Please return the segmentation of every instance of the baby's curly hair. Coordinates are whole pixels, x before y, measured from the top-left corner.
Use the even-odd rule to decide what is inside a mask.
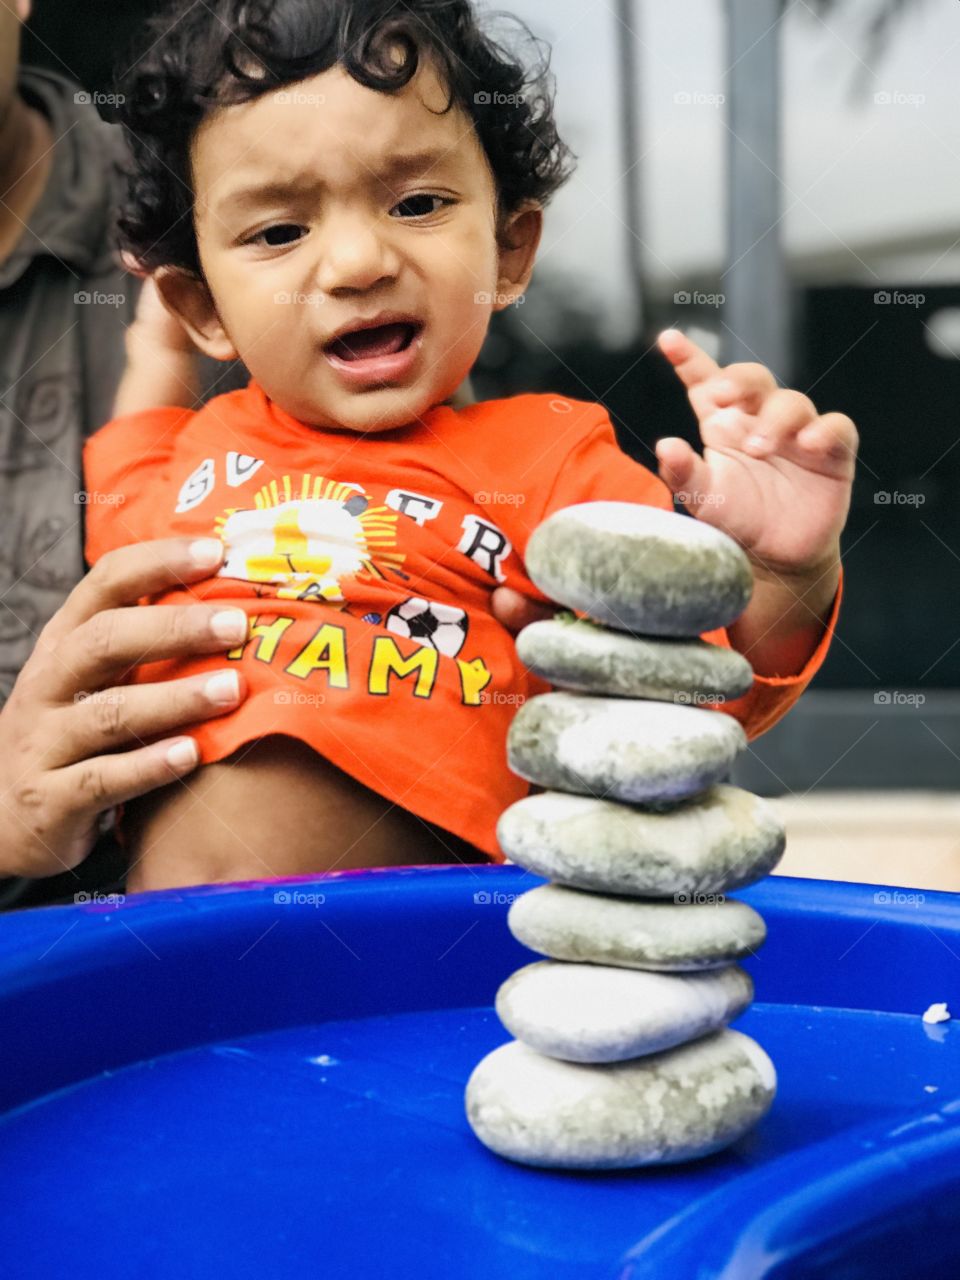
[[[203,119],[218,108],[244,102],[340,65],[360,84],[384,93],[399,91],[413,78],[424,56],[431,58],[449,96],[444,112],[457,105],[471,118],[494,175],[497,194],[497,235],[501,238],[504,219],[530,199],[544,204],[572,173],[576,156],[558,136],[553,109],[553,78],[549,71],[549,48],[529,69],[482,31],[470,0],[204,0],[178,0],[148,22],[138,41],[148,49],[117,83],[118,117],[133,155],[117,225],[120,247],[134,254],[149,272],[163,265],[180,267],[202,279],[193,215],[193,194],[189,158],[191,140]],[[534,43],[540,45],[519,18],[499,14],[519,24]]]

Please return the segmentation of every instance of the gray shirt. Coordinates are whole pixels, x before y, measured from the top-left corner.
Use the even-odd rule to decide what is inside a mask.
[[[3,704],[40,631],[84,574],[82,450],[84,438],[108,421],[125,361],[124,331],[133,318],[140,285],[120,264],[113,229],[125,150],[120,129],[103,121],[77,85],[52,71],[22,68],[18,86],[23,98],[49,118],[55,141],[48,184],[11,256],[0,265],[0,700]],[[248,375],[240,363],[229,366],[203,358],[201,366],[202,399],[245,385]]]
[[[49,70],[21,69],[18,88],[25,101],[48,116],[55,141],[47,186],[11,255],[0,266],[0,708],[6,699],[41,630],[84,574],[82,449],[85,437],[109,420],[125,361],[124,331],[134,317],[140,283],[121,266],[113,230],[126,150],[120,129],[103,121],[78,85]],[[35,882],[0,878],[0,909],[70,899],[77,890],[114,888],[123,870],[123,856],[108,832],[78,871]],[[240,361],[230,365],[200,358],[201,400],[244,386],[250,377]]]

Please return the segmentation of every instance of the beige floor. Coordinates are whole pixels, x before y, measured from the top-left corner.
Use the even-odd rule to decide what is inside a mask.
[[[960,891],[960,793],[928,792],[839,792],[823,791],[811,794],[770,800],[787,827],[787,848],[776,874],[954,891]]]

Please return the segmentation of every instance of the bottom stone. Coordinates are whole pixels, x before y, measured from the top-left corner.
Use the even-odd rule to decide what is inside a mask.
[[[579,1169],[625,1168],[701,1158],[730,1145],[756,1124],[768,1112],[776,1092],[776,1074],[770,1058],[754,1040],[739,1032],[726,1029],[673,1049],[626,1062],[601,1065],[581,1065],[545,1057],[516,1040],[489,1053],[473,1071],[466,1088],[466,1117],[479,1140],[502,1157],[534,1166]]]

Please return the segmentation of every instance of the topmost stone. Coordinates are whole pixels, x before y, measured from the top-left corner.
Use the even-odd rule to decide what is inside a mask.
[[[613,628],[642,634],[691,637],[729,624],[743,612],[752,593],[753,579],[748,558],[731,537],[697,519],[640,504],[602,501],[574,505],[555,512],[532,533],[525,554],[526,569],[533,583],[550,598]]]

